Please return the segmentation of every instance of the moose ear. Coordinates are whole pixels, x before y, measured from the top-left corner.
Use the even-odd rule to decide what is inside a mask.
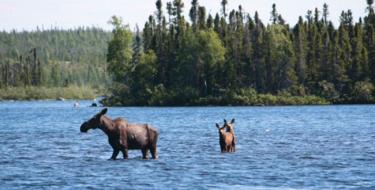
[[[100,113],[100,115],[105,115],[107,113],[108,109],[106,108],[104,108]]]
[[[231,121],[232,124],[235,123],[235,119],[233,118]]]
[[[219,130],[220,128],[220,127],[218,123],[216,123],[216,126]]]
[[[224,123],[227,124],[226,118],[225,120],[224,118]]]

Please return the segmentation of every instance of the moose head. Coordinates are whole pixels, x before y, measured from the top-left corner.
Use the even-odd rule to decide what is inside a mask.
[[[230,133],[234,134],[234,127],[235,119],[233,118],[230,122],[229,124],[225,118],[224,121],[224,127],[226,127],[226,132],[232,132]]]
[[[226,132],[225,129],[226,128],[224,124],[221,128],[220,126],[217,122],[216,125],[216,126],[219,131],[219,134],[222,134]]]
[[[101,124],[101,117],[106,114],[108,109],[106,108],[103,109],[103,110],[95,115],[90,119],[82,124],[80,128],[81,133],[82,132],[86,132],[90,129],[94,129],[98,128]]]

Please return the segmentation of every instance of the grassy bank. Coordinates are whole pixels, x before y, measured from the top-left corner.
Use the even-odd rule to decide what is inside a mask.
[[[72,86],[66,87],[15,87],[0,89],[0,100],[29,100],[52,99],[56,99],[60,98],[69,99],[92,99],[98,96],[98,90],[90,87]]]

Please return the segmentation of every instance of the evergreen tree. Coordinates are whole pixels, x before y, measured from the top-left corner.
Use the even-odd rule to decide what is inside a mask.
[[[223,0],[221,1],[222,9],[222,14],[225,19],[227,16],[227,7],[226,7],[228,3],[228,1],[227,0]]]
[[[365,79],[365,71],[368,70],[367,61],[367,51],[364,46],[363,41],[363,30],[361,25],[357,24],[355,27],[355,35],[353,39],[352,38],[353,43],[352,50],[352,57],[353,59],[349,67],[349,69],[348,74],[352,82],[353,81],[361,81]]]
[[[295,68],[299,83],[304,85],[307,77],[306,76],[306,66],[307,45],[306,36],[306,26],[302,18],[303,17],[299,17],[299,20],[297,25],[295,26],[294,31],[294,42],[296,57],[296,68]]]
[[[286,29],[280,25],[274,25],[269,28],[268,32],[269,40],[269,44],[273,44],[269,46],[269,56],[270,64],[267,70],[268,81],[267,82],[270,90],[274,92],[287,89],[296,84],[297,77],[296,79],[294,68],[295,66],[294,54],[292,42]]]
[[[329,13],[328,6],[325,2],[323,6],[323,11],[322,15],[323,17],[322,18],[324,25],[328,25],[328,19]]]
[[[219,35],[221,33],[220,24],[220,18],[219,14],[217,14],[215,15],[214,24],[214,31],[218,33]]]
[[[368,52],[368,66],[370,69],[370,77],[373,83],[375,83],[375,34],[373,24],[372,26],[371,24],[367,26],[366,33],[366,44]]]
[[[330,72],[331,67],[330,63],[330,59],[332,55],[332,51],[331,36],[329,32],[329,28],[325,25],[324,25],[321,32],[322,33],[321,38],[321,44],[320,57],[319,74],[320,72],[318,81],[327,80],[328,80],[329,76],[331,71]]]
[[[243,70],[244,77],[243,82],[245,87],[249,87],[254,88],[255,86],[255,67],[254,62],[252,58],[252,56],[254,52],[252,45],[253,40],[252,39],[252,33],[254,32],[255,26],[255,25],[250,15],[246,15],[246,23],[244,28],[243,47],[243,51],[242,60],[244,63],[244,72]]]
[[[343,25],[341,25],[337,33],[338,39],[338,43],[336,47],[338,52],[337,55],[337,63],[335,68],[337,75],[335,76],[337,89],[340,93],[345,94],[347,93],[346,89],[348,80],[349,80],[347,74],[348,68],[352,60],[351,55],[349,52],[351,52],[351,45],[349,35],[349,33]]]
[[[161,23],[163,15],[162,8],[162,2],[161,0],[157,0],[155,5],[156,5],[157,10],[156,12],[156,16],[158,24],[159,26]]]
[[[198,26],[199,30],[204,30],[206,27],[206,11],[205,7],[200,6],[198,10]]]
[[[198,0],[192,0],[191,4],[191,8],[189,14],[192,24],[192,27],[195,32],[197,28],[198,16],[198,11],[199,7]]]
[[[135,39],[133,43],[133,48],[132,63],[135,65],[139,64],[140,60],[142,44],[141,40],[141,36],[138,25],[136,25],[136,30]]]
[[[252,58],[254,63],[252,68],[255,73],[255,89],[259,92],[263,93],[266,92],[266,58],[265,60],[266,55],[266,51],[267,49],[265,41],[265,28],[259,17],[257,12],[255,12],[254,19],[255,24],[255,28],[252,35],[252,42],[253,46],[252,49],[254,49],[253,58]]]
[[[206,22],[206,26],[208,29],[212,29],[214,25],[214,20],[211,14],[209,14],[209,15]]]
[[[278,16],[279,16],[276,9],[276,4],[272,4],[272,8],[270,22],[271,20],[272,24],[277,24],[278,22]]]

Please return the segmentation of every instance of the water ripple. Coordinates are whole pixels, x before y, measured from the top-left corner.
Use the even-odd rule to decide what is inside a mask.
[[[129,151],[129,160],[120,159],[115,161],[108,160],[112,153],[106,137],[100,130],[93,130],[86,134],[79,133],[79,125],[101,109],[89,108],[90,102],[81,102],[81,109],[72,109],[73,102],[43,101],[33,102],[0,102],[0,112],[4,113],[0,125],[0,189],[7,189],[181,189],[375,189],[375,149],[374,145],[375,135],[375,106],[339,106],[265,107],[192,107],[170,108],[109,108],[110,117],[123,117],[132,122],[149,123],[158,128],[160,133],[159,145],[159,160],[142,160],[140,151]],[[219,122],[223,119],[237,118],[235,126],[238,142],[236,153],[221,154],[218,142],[218,136],[215,122]]]

